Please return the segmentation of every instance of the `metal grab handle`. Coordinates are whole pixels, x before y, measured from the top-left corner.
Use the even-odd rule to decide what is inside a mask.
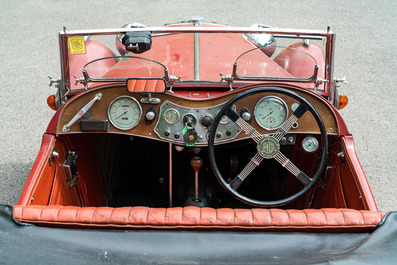
[[[95,95],[95,96],[89,103],[79,110],[77,114],[70,120],[68,124],[64,125],[62,131],[65,132],[69,131],[72,125],[80,119],[92,106],[96,101],[101,99],[102,97],[102,93],[99,93]]]

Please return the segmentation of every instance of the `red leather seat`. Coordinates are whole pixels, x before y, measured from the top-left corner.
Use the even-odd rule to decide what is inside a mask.
[[[18,205],[13,208],[15,220],[42,225],[63,225],[87,227],[103,227],[142,228],[151,228],[172,229],[177,228],[212,229],[216,228],[223,229],[282,230],[312,230],[335,231],[335,229],[346,229],[358,231],[364,231],[374,228],[383,218],[386,212],[376,212],[361,210],[328,208],[328,209],[287,210],[275,209],[233,209],[227,208],[217,209],[211,208],[185,207],[165,208],[131,207],[114,208],[108,207],[85,207],[63,206],[22,206]]]

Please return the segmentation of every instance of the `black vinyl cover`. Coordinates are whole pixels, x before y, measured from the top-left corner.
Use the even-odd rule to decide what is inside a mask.
[[[25,224],[19,224],[13,220],[12,207],[0,205],[0,264],[151,264],[334,264],[338,265],[355,264],[397,264],[397,212],[389,212],[383,221],[373,233],[337,233],[247,232],[219,231],[180,231],[158,230],[95,230],[41,227]]]

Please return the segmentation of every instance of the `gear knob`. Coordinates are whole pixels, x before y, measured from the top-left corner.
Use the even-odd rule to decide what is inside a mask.
[[[203,162],[202,158],[198,156],[195,156],[191,158],[190,163],[194,171],[197,172],[199,171],[203,164]]]

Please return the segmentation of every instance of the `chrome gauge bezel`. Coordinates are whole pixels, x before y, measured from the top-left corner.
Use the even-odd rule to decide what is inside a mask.
[[[279,128],[282,127],[287,120],[289,115],[289,112],[288,107],[284,100],[283,101],[280,97],[274,96],[268,96],[261,98],[256,104],[254,110],[254,116],[256,121],[259,126],[267,130],[274,130]],[[279,103],[283,106],[283,110],[285,113],[285,117],[283,121],[278,125],[274,127],[269,127],[265,125],[260,121],[258,119],[258,109],[259,105],[264,101],[271,101]]]
[[[229,117],[225,115],[223,115],[220,121],[220,124],[225,125],[229,123],[231,121]],[[236,105],[233,105],[232,108],[235,112],[236,110]]]
[[[166,110],[163,116],[165,121],[169,124],[173,124],[177,123],[180,119],[180,115],[179,111],[174,108],[169,108],[171,109]],[[177,117],[175,121],[171,121],[168,119],[167,118],[167,114],[169,113],[172,112],[176,113]]]
[[[304,150],[309,153],[312,153],[317,151],[319,147],[319,143],[317,139],[315,137],[311,136],[306,136],[308,137],[305,137],[302,141],[301,145]],[[312,141],[315,145],[315,149],[308,149],[305,144],[305,143],[309,141]]]
[[[111,101],[108,107],[108,111],[107,112],[109,120],[114,127],[121,130],[128,130],[132,129],[138,125],[142,117],[142,108],[139,102],[134,97],[126,95],[123,95],[116,98]],[[135,123],[132,126],[124,127],[117,125],[118,124],[114,122],[110,112],[111,108],[118,100],[122,99],[123,98],[127,98],[135,102],[139,108],[139,116]]]

